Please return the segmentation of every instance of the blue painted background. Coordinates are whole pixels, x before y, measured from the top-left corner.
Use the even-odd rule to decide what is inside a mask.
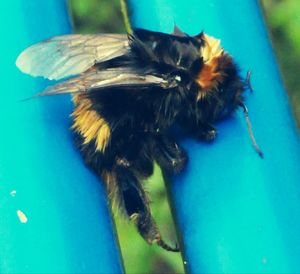
[[[113,228],[107,207],[107,202],[102,185],[84,166],[79,154],[74,147],[69,129],[70,123],[69,115],[72,108],[69,96],[46,98],[21,102],[20,100],[31,96],[42,90],[49,82],[22,74],[15,66],[16,57],[25,48],[32,44],[52,36],[71,32],[67,11],[66,2],[60,0],[38,1],[15,0],[2,2],[0,19],[1,31],[0,53],[1,67],[0,80],[1,84],[0,117],[1,132],[0,139],[0,273],[122,273],[121,260],[117,251]],[[27,216],[27,222],[22,224],[17,215],[17,210],[21,210]]]

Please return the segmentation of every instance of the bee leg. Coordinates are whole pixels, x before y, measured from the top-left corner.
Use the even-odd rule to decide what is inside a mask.
[[[202,124],[200,127],[199,125],[196,134],[196,138],[201,140],[204,141],[210,142],[214,140],[215,139],[217,135],[217,131],[214,127],[209,124]]]
[[[179,145],[168,137],[160,135],[161,136],[157,136],[153,145],[153,157],[166,173],[171,175],[178,173],[183,170],[186,165],[187,161],[187,156],[185,151],[179,147]]]
[[[192,137],[201,141],[211,142],[215,139],[217,135],[217,131],[213,126],[208,123],[202,122],[192,116],[190,117],[188,116],[184,118],[186,119],[180,120],[180,124],[191,136]]]
[[[152,216],[150,211],[149,200],[145,192],[141,183],[133,172],[127,168],[123,166],[116,166],[114,172],[116,180],[119,190],[119,198],[126,214],[127,214],[131,221],[133,221],[136,226],[138,231],[143,238],[150,244],[157,244],[163,248],[169,251],[177,252],[180,250],[176,247],[172,247],[165,243],[162,238],[155,221]]]

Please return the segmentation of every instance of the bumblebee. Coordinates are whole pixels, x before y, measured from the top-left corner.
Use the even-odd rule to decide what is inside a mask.
[[[27,48],[18,58],[16,63],[20,70],[33,76],[42,76],[52,80],[67,79],[57,84],[49,87],[35,96],[53,95],[71,93],[74,104],[72,131],[77,145],[87,166],[102,179],[106,186],[110,198],[117,203],[120,209],[135,225],[141,236],[150,244],[157,244],[168,251],[178,251],[177,247],[170,246],[163,240],[149,207],[149,198],[144,188],[144,180],[152,175],[155,161],[167,175],[177,174],[184,169],[188,159],[186,153],[175,140],[173,132],[174,127],[182,128],[186,133],[201,141],[212,141],[218,133],[212,124],[234,112],[239,107],[243,107],[253,145],[261,157],[262,153],[254,139],[246,107],[244,103],[243,93],[250,88],[250,74],[244,78],[239,75],[239,69],[232,58],[223,48],[218,40],[202,32],[195,36],[190,36],[175,27],[173,34],[168,34],[141,29],[135,29],[132,34],[67,35],[55,37]]]

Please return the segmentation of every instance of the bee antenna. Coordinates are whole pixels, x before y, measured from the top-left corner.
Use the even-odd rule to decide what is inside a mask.
[[[175,247],[172,247],[170,246],[166,243],[160,238],[159,238],[156,243],[161,247],[166,250],[168,251],[175,252],[179,252],[180,250],[176,244]]]
[[[248,70],[247,72],[246,79],[245,81],[246,85],[252,94],[254,92],[251,82],[251,77],[252,73],[251,70]]]
[[[256,151],[261,158],[265,157],[264,156],[262,151],[257,143],[255,138],[254,135],[252,128],[251,122],[249,117],[248,110],[245,104],[244,103],[240,103],[239,106],[243,108],[244,115],[246,122],[250,138],[253,146]]]

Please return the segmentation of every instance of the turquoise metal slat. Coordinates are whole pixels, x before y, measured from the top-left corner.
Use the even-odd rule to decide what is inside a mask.
[[[1,85],[0,122],[1,126],[0,151],[0,273],[122,273],[122,264],[119,256],[103,186],[98,181],[85,167],[73,144],[72,137],[69,130],[70,122],[69,116],[72,106],[69,96],[36,99],[24,102],[19,101],[29,97],[42,90],[49,82],[22,74],[15,66],[16,57],[25,48],[32,44],[52,36],[71,32],[65,1],[58,0],[44,1],[33,0],[29,1],[16,0],[2,2],[0,19],[1,29],[0,57],[2,70],[0,75]]]
[[[245,75],[247,70],[251,69],[253,73],[252,82],[254,93],[245,95],[256,137],[265,154],[265,159],[260,159],[251,146],[242,111],[238,112],[235,116],[217,125],[219,134],[215,142],[211,144],[198,143],[192,140],[186,140],[181,143],[189,153],[190,161],[186,171],[172,180],[171,189],[179,232],[183,240],[183,248],[186,267],[189,273],[291,273],[300,272],[300,183],[299,179],[300,163],[299,137],[290,109],[287,97],[283,87],[258,2],[251,0],[236,1],[210,0],[164,0],[138,1],[130,0],[130,9],[134,26],[168,33],[172,32],[174,23],[189,34],[196,34],[203,30],[210,35],[220,38],[225,49],[232,54],[241,68],[241,73]]]

